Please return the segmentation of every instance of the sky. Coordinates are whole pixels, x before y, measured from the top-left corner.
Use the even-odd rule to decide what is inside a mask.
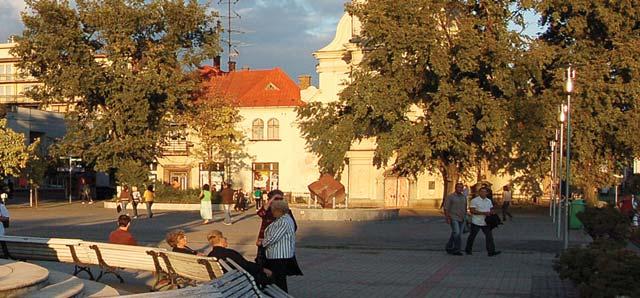
[[[233,9],[241,17],[232,19],[232,29],[244,32],[233,35],[232,40],[238,42],[236,48],[240,55],[236,58],[238,67],[247,67],[254,69],[265,69],[279,67],[289,74],[292,79],[297,80],[297,76],[303,74],[311,74],[314,79],[314,85],[318,84],[315,69],[316,61],[312,54],[329,43],[333,38],[337,24],[344,11],[344,5],[348,0],[238,0]],[[10,35],[20,34],[23,28],[20,19],[20,11],[24,10],[24,0],[0,0],[0,41],[6,41]],[[532,35],[538,30],[535,16],[530,15],[526,18],[530,26],[527,32]],[[211,0],[211,7],[226,16],[227,10],[226,5],[220,5],[217,0]],[[227,50],[225,45],[223,56],[223,65],[226,65],[226,54]]]

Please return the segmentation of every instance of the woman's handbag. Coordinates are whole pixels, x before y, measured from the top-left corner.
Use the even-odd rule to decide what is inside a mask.
[[[1,220],[4,227],[5,228],[9,228],[10,224],[10,219],[8,218],[3,219]]]

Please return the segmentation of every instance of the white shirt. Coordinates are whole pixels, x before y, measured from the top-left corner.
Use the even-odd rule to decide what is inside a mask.
[[[477,198],[472,199],[469,207],[474,209],[479,212],[490,212],[493,207],[491,200],[487,198],[484,199],[480,197],[475,197]],[[486,226],[485,219],[485,215],[472,214],[472,224],[479,226]]]
[[[10,217],[8,210],[4,204],[0,204],[0,215],[4,217]],[[4,236],[5,235],[5,231],[4,227],[2,223],[0,223],[0,236]]]
[[[277,219],[266,228],[264,234],[264,238],[261,244],[265,247],[267,259],[285,259],[294,257],[295,253],[295,225],[292,218],[289,214],[285,214]]]
[[[511,191],[503,191],[503,201],[506,202],[510,202],[512,199]]]

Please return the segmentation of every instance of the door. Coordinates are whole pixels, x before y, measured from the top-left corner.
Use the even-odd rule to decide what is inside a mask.
[[[385,193],[385,207],[408,207],[409,195],[409,182],[408,178],[404,177],[386,177],[384,185]]]
[[[170,181],[172,181],[172,182],[177,180],[180,186],[181,191],[182,190],[186,190],[188,187],[188,173],[186,172],[171,172],[170,177]]]

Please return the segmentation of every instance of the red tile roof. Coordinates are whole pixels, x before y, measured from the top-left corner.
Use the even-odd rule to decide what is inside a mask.
[[[297,84],[283,71],[279,68],[264,70],[240,70],[232,72],[220,72],[208,66],[200,71],[202,75],[206,78],[205,86],[211,90],[210,92],[218,92],[230,98],[238,107],[263,107],[286,106],[301,106],[305,104],[300,97],[300,90]]]

